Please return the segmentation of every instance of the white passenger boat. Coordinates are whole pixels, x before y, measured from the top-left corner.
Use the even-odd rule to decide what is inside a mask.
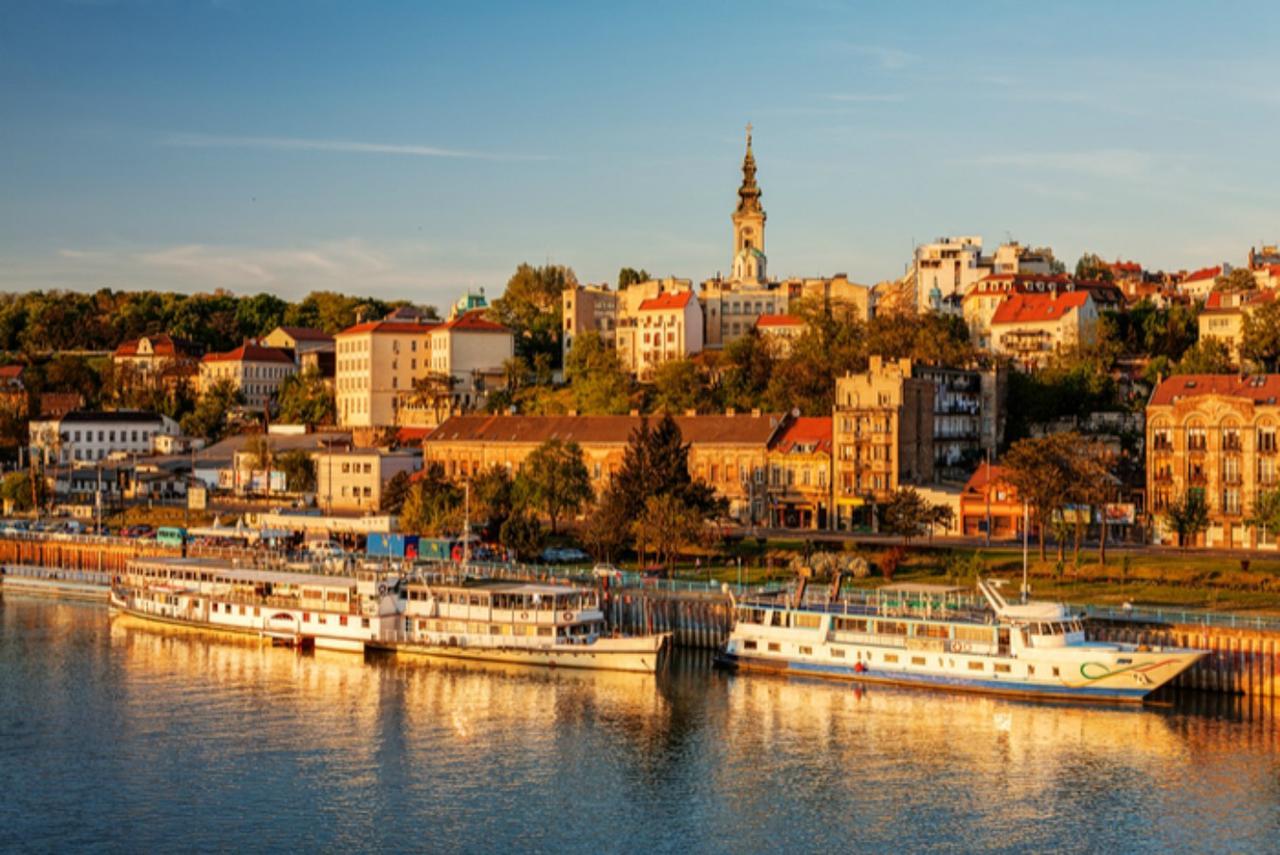
[[[803,588],[789,601],[769,600],[735,602],[736,624],[717,663],[725,668],[1050,699],[1137,702],[1196,663],[1206,653],[1188,649],[1087,641],[1081,620],[1057,602],[1008,603],[993,582],[979,580],[980,600],[963,589],[929,585],[882,586],[869,600],[804,601]]]
[[[109,604],[114,612],[166,624],[237,633],[300,646],[363,652],[366,645],[396,631],[400,618],[398,579],[369,570],[346,576],[240,569],[212,559],[162,557],[134,559],[112,585]]]
[[[662,665],[671,645],[670,632],[630,637],[608,635],[597,590],[587,588],[498,579],[474,579],[449,576],[434,580],[410,581],[405,587],[404,619],[400,632],[378,644],[393,651],[457,659],[569,668],[596,669],[653,673]]]

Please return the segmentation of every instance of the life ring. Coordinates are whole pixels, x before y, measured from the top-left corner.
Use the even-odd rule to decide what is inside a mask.
[[[523,611],[520,615],[520,619],[523,620],[527,620],[528,618],[528,613]]]
[[[571,621],[573,616],[571,611],[565,611],[563,614],[563,619],[566,621]]]
[[[956,652],[965,652],[969,649],[966,644],[962,642],[958,642],[953,644],[953,650]]]

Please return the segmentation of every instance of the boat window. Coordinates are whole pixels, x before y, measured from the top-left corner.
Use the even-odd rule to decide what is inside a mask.
[[[1000,663],[996,663],[994,666],[994,670],[999,673],[1010,673],[1011,669],[1009,664]]]
[[[1060,672],[1058,666],[1054,666],[1052,669],[1052,673],[1054,677],[1058,677],[1060,676]]]
[[[743,643],[744,649],[751,650],[757,650],[757,642],[753,640],[748,640]]]
[[[915,637],[941,638],[949,638],[949,627],[944,624],[915,624]]]
[[[898,656],[895,654],[885,654],[883,657],[884,662],[889,663],[898,663]]]
[[[981,661],[970,661],[968,664],[968,668],[971,670],[984,670],[985,663]]]
[[[846,658],[846,651],[842,648],[831,648],[829,652],[832,657],[837,658]]]
[[[819,628],[821,621],[821,615],[815,614],[810,614],[798,613],[792,615],[793,622],[793,626],[797,628],[810,629],[815,629]]]
[[[907,633],[907,624],[903,622],[887,621],[876,621],[876,631],[881,634],[890,635],[900,635],[905,636]]]
[[[812,655],[813,651],[812,647],[808,646],[799,646],[799,653],[802,655]]]
[[[868,621],[863,618],[836,617],[834,621],[837,631],[860,632],[864,633],[868,631]]]
[[[1117,658],[1117,664],[1122,665],[1127,665],[1132,664],[1133,659],[1129,658]]]
[[[921,656],[913,656],[911,659],[911,665],[917,665],[922,666],[926,665],[926,658]]]
[[[768,643],[768,650],[771,652],[780,652],[780,644],[773,642]]]

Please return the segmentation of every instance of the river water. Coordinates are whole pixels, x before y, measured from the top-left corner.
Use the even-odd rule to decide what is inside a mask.
[[[0,851],[205,851],[658,852],[969,851],[1277,851],[1280,847],[1280,757],[1277,722],[1268,711],[1193,698],[1146,710],[1061,706],[719,673],[702,657],[679,657],[667,673],[653,676],[456,666],[426,660],[289,650],[110,618],[105,607],[12,596],[0,600]]]

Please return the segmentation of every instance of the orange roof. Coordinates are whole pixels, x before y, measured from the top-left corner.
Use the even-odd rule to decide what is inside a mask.
[[[1090,298],[1088,291],[1075,291],[1055,295],[1051,294],[1015,294],[998,306],[990,323],[997,324],[1031,323],[1057,320],[1074,310],[1083,306]]]
[[[656,427],[662,416],[485,415],[469,414],[450,417],[427,436],[425,443],[448,442],[514,443],[535,445],[552,438],[583,443],[599,443],[626,444],[634,432],[646,418],[651,428]],[[673,416],[685,443],[768,444],[782,418],[776,414],[749,415],[710,415]]]
[[[476,309],[464,313],[436,328],[473,332],[510,333],[509,329],[501,324],[491,321],[484,317],[485,309]]]
[[[1275,404],[1280,397],[1280,374],[1256,375],[1235,375],[1194,374],[1170,377],[1159,385],[1153,393],[1150,405],[1169,405],[1184,397],[1214,395],[1252,400],[1256,404]]]
[[[144,338],[151,343],[153,355],[163,357],[171,357],[195,352],[195,346],[189,342],[182,339],[176,339],[167,334],[162,333],[122,342],[114,352],[114,356],[136,356],[141,342]]]
[[[9,365],[0,366],[0,379],[5,380],[17,380],[22,378],[25,366],[21,364],[13,364]]]
[[[1271,302],[1275,299],[1276,293],[1272,288],[1264,290],[1235,292],[1213,291],[1208,295],[1203,311],[1213,313],[1228,313],[1239,312],[1251,304]],[[1223,301],[1228,296],[1239,296],[1238,300],[1224,305]]]
[[[278,328],[296,341],[332,341],[333,337],[321,330],[303,327],[283,326]]]
[[[1201,269],[1187,275],[1182,281],[1183,283],[1215,279],[1223,272],[1221,266],[1215,266],[1213,267]]]
[[[1005,467],[998,465],[982,462],[966,482],[963,492],[970,492],[983,493],[988,484],[1005,482]]]
[[[1122,261],[1118,260],[1108,266],[1113,270],[1132,273],[1141,273],[1143,269],[1141,265],[1134,261]]]
[[[831,417],[798,417],[787,424],[771,446],[771,450],[788,453],[800,447],[807,451],[810,447],[817,452],[830,453],[832,445],[832,434],[833,430]]]
[[[693,297],[692,292],[684,291],[682,292],[665,292],[654,298],[644,300],[638,308],[642,311],[648,311],[685,308]]]
[[[766,314],[758,317],[756,324],[757,327],[776,327],[803,326],[805,322],[800,318],[796,316],[788,314]]]
[[[231,351],[222,353],[211,353],[204,356],[201,361],[205,363],[227,361],[240,362],[244,361],[257,362],[272,362],[293,364],[293,359],[283,351],[277,348],[263,346],[251,343],[246,343]]]
[[[337,333],[335,337],[366,333],[411,334],[424,334],[436,328],[438,324],[429,324],[409,322],[377,320],[356,324]]]

